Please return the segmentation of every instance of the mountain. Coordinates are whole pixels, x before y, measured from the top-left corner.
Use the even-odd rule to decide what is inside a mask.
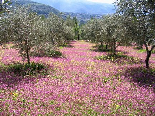
[[[79,20],[80,24],[82,24],[86,22],[92,18],[102,18],[103,14],[98,14],[84,13],[85,12],[81,13],[67,12],[61,12],[58,10],[52,7],[51,6],[36,2],[29,0],[12,0],[12,6],[20,5],[25,6],[31,5],[30,6],[30,10],[34,12],[35,12],[40,15],[44,15],[46,18],[50,12],[51,12],[62,17],[64,19],[66,19],[69,15],[71,18],[75,17]],[[57,4],[57,2],[54,3]],[[43,0],[45,1],[47,0]]]
[[[40,3],[47,4],[57,9],[62,12],[69,12],[78,13],[93,14],[111,14],[115,13],[115,8],[113,4],[103,3],[98,3],[82,0],[34,0],[32,1],[36,1]]]
[[[78,20],[80,24],[84,24],[85,23],[92,18],[98,18],[98,19],[103,17],[103,15],[97,14],[93,14],[79,13],[68,12],[65,12],[61,13],[61,14],[64,19],[68,18],[66,17],[68,16],[72,17],[70,18],[76,17]]]
[[[51,14],[51,12],[57,15],[61,14],[60,13],[60,11],[48,5],[43,4],[31,1],[32,0],[12,0],[12,6],[20,5],[25,6],[26,6],[30,5],[30,10],[37,13],[39,15],[45,15],[46,18],[50,12]]]

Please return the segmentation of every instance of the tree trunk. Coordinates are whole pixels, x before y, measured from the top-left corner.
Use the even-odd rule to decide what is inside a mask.
[[[80,34],[78,34],[78,40],[80,40]]]
[[[27,49],[26,53],[27,51],[26,55],[27,53],[27,61],[29,65],[30,63],[30,59],[29,54],[29,50]]]
[[[108,45],[106,43],[106,51],[108,49]]]
[[[149,59],[151,56],[151,51],[147,51],[147,56],[145,61],[146,65],[146,68],[149,68]]]
[[[144,44],[146,48],[147,54],[145,62],[146,64],[146,68],[149,68],[149,59],[151,56],[151,54],[153,50],[155,47],[155,45],[152,46],[150,51],[148,48],[148,46],[145,42]]]
[[[25,41],[26,49],[26,53],[27,63],[30,64],[30,60],[29,51],[30,49],[28,45],[28,40]]]
[[[101,40],[101,50],[103,50],[103,42]]]
[[[112,51],[114,56],[115,54],[116,56],[116,41],[114,37],[113,42],[113,48],[112,46],[113,50],[114,51]]]
[[[138,44],[138,49],[143,49],[143,44],[140,40]]]
[[[77,39],[77,34],[75,30],[75,35],[74,39]]]
[[[142,45],[140,45],[139,44],[138,49],[143,49]]]

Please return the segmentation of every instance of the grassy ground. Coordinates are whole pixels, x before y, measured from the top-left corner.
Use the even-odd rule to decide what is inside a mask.
[[[152,55],[150,62],[152,69],[148,70],[144,68],[145,53],[140,53],[130,47],[119,47],[118,50],[126,53],[127,59],[129,56],[131,62],[132,58],[140,60],[142,61],[139,63],[126,63],[122,64],[109,60],[95,59],[100,57],[104,57],[108,54],[105,52],[96,52],[92,50],[91,51],[93,44],[81,41],[75,41],[71,43],[72,47],[67,47],[61,48],[61,52],[66,57],[62,58],[34,57],[30,59],[31,61],[48,65],[48,75],[30,75],[20,76],[16,75],[11,71],[5,70],[5,66],[11,63],[15,62],[22,61],[18,53],[15,49],[2,49],[0,52],[0,71],[0,115],[32,115],[43,116],[64,115],[68,116],[73,115],[82,115],[87,116],[92,115],[111,116],[116,115],[120,116],[121,115],[125,116],[130,115],[153,116],[155,113],[155,72],[154,74],[155,61],[153,58],[155,55]]]

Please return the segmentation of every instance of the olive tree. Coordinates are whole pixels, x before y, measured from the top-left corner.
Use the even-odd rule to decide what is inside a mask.
[[[101,32],[102,30],[100,22],[98,19],[92,19],[90,20],[86,23],[86,24],[82,26],[83,38],[87,40],[89,40],[93,42],[97,42],[95,43],[101,42],[102,44],[101,40],[102,42],[101,36]]]
[[[52,13],[50,13],[48,17],[48,18],[41,20],[36,21],[35,26],[36,24],[37,30],[35,30],[39,32],[40,33],[36,33],[36,36],[37,40],[42,40],[42,42],[33,47],[33,54],[34,54],[38,56],[51,56],[51,54],[50,52],[56,51],[58,46],[66,44],[67,41],[72,39],[73,37],[73,31],[71,26],[67,25],[63,19],[56,15]]]
[[[122,17],[118,15],[108,15],[100,19],[91,19],[87,24],[82,27],[85,38],[89,38],[92,42],[101,43],[102,50],[103,48],[103,44],[107,45],[106,46],[106,50],[110,45],[112,55],[116,55],[116,48],[120,45],[128,44],[129,39],[127,40],[124,35],[124,33],[126,29],[124,29],[124,24],[122,22]]]
[[[30,52],[31,48],[37,44],[38,44],[39,41],[37,40],[35,31],[38,29],[34,28],[34,25],[37,20],[39,20],[39,17],[34,13],[28,13],[28,11],[24,8],[22,8],[17,10],[12,14],[11,15],[13,16],[9,17],[10,23],[9,27],[12,28],[12,35],[14,36],[13,38],[14,42],[18,48],[20,53],[24,59],[26,58],[28,63],[30,64]]]
[[[131,0],[125,1],[127,0],[120,0],[122,1],[117,1],[116,4],[118,7],[117,12],[125,17],[130,17],[132,18],[132,22],[130,22],[135,24],[137,29],[135,29],[135,25],[134,27],[129,29],[129,30],[137,30],[138,34],[135,36],[137,36],[134,40],[135,42],[139,42],[140,44],[145,46],[147,54],[145,62],[146,64],[146,68],[149,68],[149,59],[153,50],[155,47],[155,33],[154,35],[155,27],[155,21],[154,23],[155,17],[155,1],[151,0]]]
[[[121,45],[128,45],[130,40],[131,39],[127,39],[125,38],[126,28],[124,28],[124,24],[122,22],[122,17],[119,15],[115,14],[113,15],[105,16],[103,20],[104,33],[106,34],[104,34],[105,38],[105,42],[111,47],[111,51],[113,55],[116,55],[116,48]]]
[[[75,35],[73,34],[75,34],[74,29],[74,21],[69,15],[66,20],[65,20],[63,24],[64,28],[64,37],[66,41],[73,40]],[[66,43],[65,42],[65,44],[66,44]]]
[[[50,52],[52,52],[58,48],[56,47],[63,44],[67,41],[65,40],[69,40],[74,37],[73,36],[73,31],[74,31],[72,26],[66,24],[64,20],[58,16],[52,13],[50,13],[48,18],[43,18],[42,16],[38,16],[36,13],[30,12],[29,13],[29,8],[21,7],[17,7],[17,8],[7,14],[8,15],[3,14],[2,18],[0,18],[0,30],[1,28],[0,34],[1,38],[0,39],[0,43],[5,43],[10,41],[13,42],[18,49],[20,54],[23,58],[23,60],[27,59],[28,64],[30,64],[30,57],[31,55],[44,56],[52,56]]]
[[[74,26],[74,30],[75,36],[74,34],[75,37],[73,38],[80,40],[80,33],[81,35],[80,30],[81,32],[79,22],[76,17],[73,17]]]
[[[42,18],[36,15],[38,14],[34,13],[29,13],[27,9],[22,7],[21,8],[17,8],[13,11],[8,14],[8,15],[3,17],[0,19],[2,23],[0,24],[2,24],[1,28],[2,30],[0,34],[1,36],[0,40],[2,41],[0,42],[9,41],[14,42],[19,51],[20,54],[23,58],[23,60],[27,59],[27,63],[30,64],[30,56],[31,48],[35,46],[40,44],[43,40],[44,42],[44,38],[37,37],[39,36],[37,35],[41,35],[41,29],[39,32],[39,28],[40,28],[36,22],[40,20]]]

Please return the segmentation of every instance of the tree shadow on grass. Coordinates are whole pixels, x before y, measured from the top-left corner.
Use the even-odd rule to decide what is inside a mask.
[[[69,44],[60,45],[60,47],[62,47],[73,48],[74,46],[70,44],[72,43],[67,43]]]
[[[75,46],[71,45],[77,41],[67,41],[69,42],[65,42],[67,43],[59,46],[59,47],[63,47],[74,48],[74,47]]]
[[[98,52],[110,52],[110,49],[100,49],[94,48],[96,49],[90,49],[91,51]]]
[[[149,69],[147,69],[143,67],[134,67],[126,69],[125,73],[123,75],[131,81],[134,82],[136,82],[139,86],[143,86],[147,88],[148,87],[153,87],[154,93],[155,91],[155,68]]]
[[[37,78],[33,78],[26,76],[28,77],[18,76],[10,72],[0,72],[0,78],[1,88],[3,88],[7,87],[12,88],[22,82],[27,83],[32,82]]]
[[[104,48],[98,47],[96,44],[95,46],[91,46],[93,47],[89,50],[96,52],[106,52],[110,53],[111,51],[111,49],[107,48],[107,50],[105,46],[102,47]],[[128,52],[119,50],[116,50],[116,55],[117,53],[120,54],[120,53],[123,54],[128,54]]]
[[[89,50],[96,52],[110,52],[110,49],[107,48],[107,50],[105,45],[102,46],[100,45],[94,45],[96,46],[91,46],[93,47]]]
[[[95,57],[95,59],[100,60],[106,61],[107,60],[111,62],[119,65],[132,64],[140,64],[144,62],[141,60],[142,59],[132,57],[130,56],[124,55],[123,53],[119,53],[116,55],[109,54],[104,56]]]
[[[48,71],[47,69],[48,67],[44,65],[37,63],[33,63],[33,61],[30,65],[26,64],[22,64],[18,63],[10,64],[0,68],[0,81],[1,85],[0,88],[10,87],[12,88],[17,85],[21,83],[27,83],[32,82],[36,79],[41,78],[45,78],[48,73],[47,71]]]

